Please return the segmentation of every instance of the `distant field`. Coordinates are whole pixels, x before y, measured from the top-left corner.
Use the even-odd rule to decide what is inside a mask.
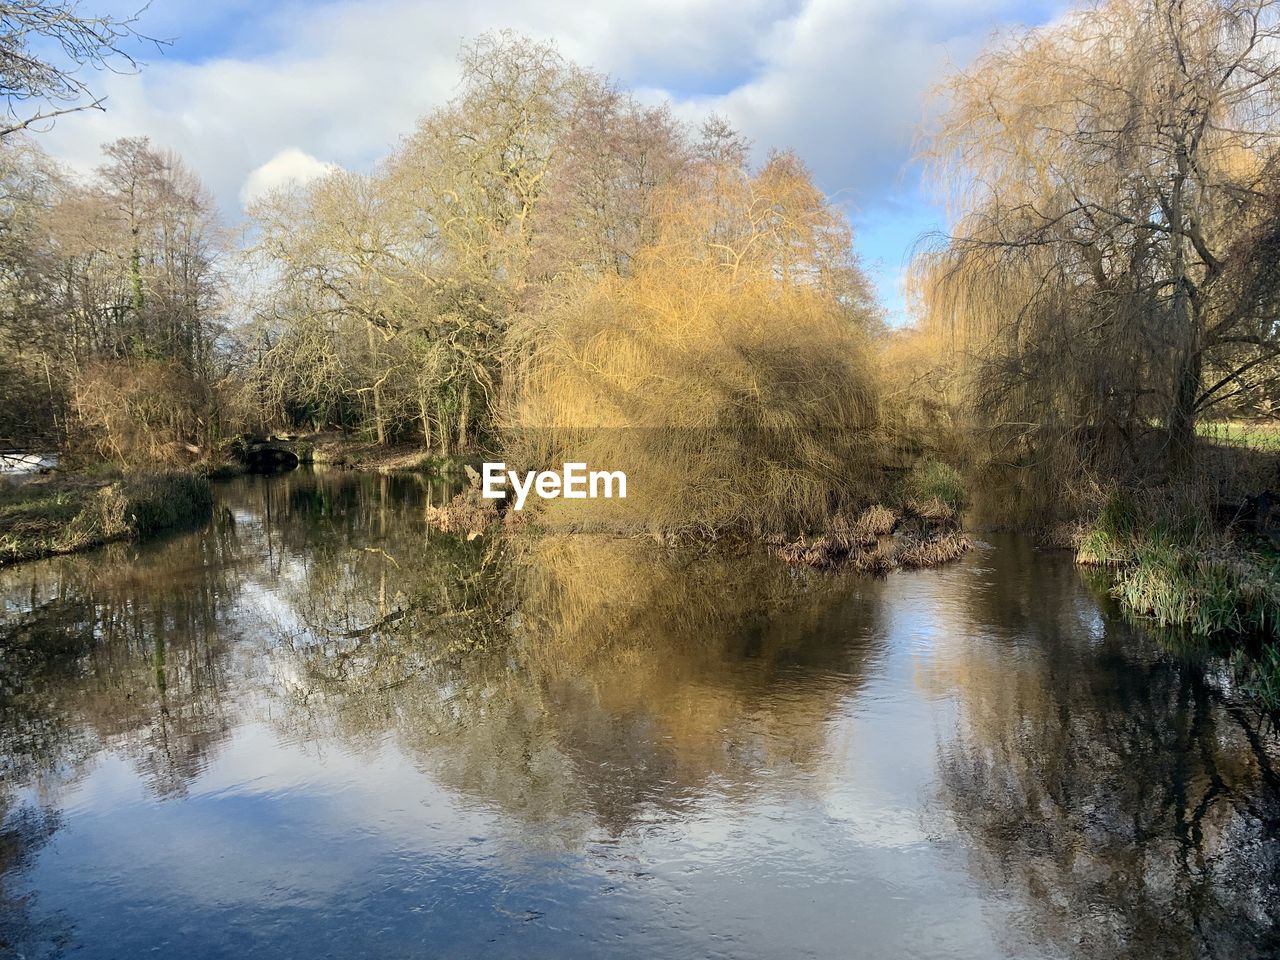
[[[1280,452],[1280,422],[1219,421],[1201,422],[1198,426],[1198,433],[1206,439],[1221,443]]]

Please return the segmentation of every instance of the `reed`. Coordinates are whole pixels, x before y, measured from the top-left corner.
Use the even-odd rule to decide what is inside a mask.
[[[1112,568],[1114,581],[1112,592],[1129,610],[1150,618],[1162,626],[1184,627],[1196,635],[1238,634],[1280,639],[1280,557],[1246,533],[1218,527],[1201,490],[1116,490],[1107,496],[1094,522],[1083,530],[1075,553],[1078,564]]]
[[[906,569],[915,569],[938,566],[955,561],[972,549],[973,543],[966,534],[955,532],[945,532],[935,536],[919,539],[909,539],[902,544],[897,551],[895,558],[898,565]]]
[[[897,514],[889,508],[881,504],[874,504],[861,514],[857,522],[858,526],[867,533],[877,537],[887,535],[892,533],[899,519]]]
[[[1255,657],[1240,649],[1233,658],[1233,671],[1237,681],[1241,686],[1260,707],[1273,713],[1280,710],[1280,644],[1267,644]]]
[[[904,505],[919,515],[939,514],[944,507],[953,517],[961,515],[970,503],[965,483],[959,472],[950,465],[927,456],[916,463],[903,479],[901,494]]]

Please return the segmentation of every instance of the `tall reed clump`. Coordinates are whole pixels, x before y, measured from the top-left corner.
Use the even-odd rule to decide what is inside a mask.
[[[1077,549],[1077,563],[1114,569],[1113,594],[1128,608],[1164,626],[1183,627],[1198,635],[1235,634],[1280,639],[1280,555],[1236,532],[1219,529],[1209,512],[1194,493],[1141,493],[1118,491],[1108,495],[1095,521],[1081,536]]]
[[[1256,656],[1248,654],[1242,650],[1236,652],[1232,659],[1233,671],[1239,684],[1262,709],[1273,712],[1280,711],[1280,643],[1266,644]]]
[[[904,506],[916,512],[929,511],[934,503],[941,504],[955,516],[959,516],[969,506],[969,497],[964,480],[955,468],[943,462],[926,457],[913,466],[903,480],[901,493]]]
[[[161,473],[143,474],[127,479],[119,488],[117,494],[121,502],[121,513],[131,536],[145,536],[160,530],[184,525],[204,519],[209,515],[213,501],[212,488],[207,478],[198,474],[181,471],[171,471]]]

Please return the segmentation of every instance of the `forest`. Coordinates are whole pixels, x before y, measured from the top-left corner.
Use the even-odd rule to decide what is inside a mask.
[[[690,538],[763,537],[784,559],[824,567],[852,557],[874,573],[887,564],[856,555],[883,527],[911,518],[940,561],[968,549],[958,527],[975,490],[998,490],[1001,521],[1114,571],[1127,602],[1164,623],[1276,635],[1280,600],[1276,579],[1276,405],[1280,400],[1280,15],[1271,0],[1109,0],[1083,4],[1045,27],[1005,31],[935,89],[917,154],[951,221],[945,233],[921,238],[908,269],[912,324],[889,325],[859,261],[847,216],[785,145],[753,145],[720,115],[692,123],[564,57],[554,45],[502,31],[463,44],[455,98],[427,113],[370,172],[338,169],[255,200],[243,225],[229,225],[183,157],[142,137],[109,142],[92,177],[75,176],[41,151],[37,102],[73,103],[88,90],[38,59],[32,39],[49,30],[83,64],[113,62],[134,21],[17,21],[3,73],[11,120],[0,139],[0,450],[59,450],[67,471],[221,470],[250,437],[334,436],[365,451],[416,449],[422,469],[444,470],[493,455],[523,470],[572,460],[629,472],[635,494],[625,502],[576,505],[567,525]]]

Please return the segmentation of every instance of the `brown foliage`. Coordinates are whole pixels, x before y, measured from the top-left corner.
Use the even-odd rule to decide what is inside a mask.
[[[929,517],[917,512],[913,531],[891,538],[887,536],[899,522],[894,512],[880,505],[867,509],[855,522],[837,514],[824,535],[812,539],[803,537],[790,541],[780,538],[770,539],[771,553],[788,564],[825,569],[842,568],[865,574],[882,575],[896,568],[912,569],[940,565],[957,559],[973,547],[969,538],[957,530],[954,513],[939,501]]]
[[[207,431],[205,416],[209,398],[204,385],[176,363],[157,361],[104,361],[88,366],[77,376],[74,385],[73,410],[84,441],[100,455],[125,466],[147,463],[179,463],[200,456]]]
[[[511,356],[518,359],[508,406],[516,459],[535,464],[574,461],[628,473],[628,499],[601,510],[599,501],[556,502],[545,518],[572,512],[571,522],[607,529],[657,532],[814,529],[823,526],[833,510],[865,504],[878,462],[876,385],[865,334],[875,317],[860,299],[866,287],[849,249],[848,226],[830,209],[792,158],[777,157],[753,178],[738,168],[711,167],[703,178],[664,198],[656,243],[637,252],[631,275],[586,276],[562,285],[537,314],[514,325]]]
[[[489,526],[500,519],[495,500],[483,498],[480,489],[469,487],[441,508],[428,504],[425,511],[425,519],[429,526],[442,532],[460,534],[476,534],[484,532]]]
[[[949,237],[917,258],[913,271],[931,334],[952,338],[966,398],[987,436],[993,460],[1033,466],[1046,490],[1065,476],[1149,473],[1154,460],[1180,471],[1191,465],[1196,419],[1226,400],[1239,403],[1266,387],[1280,357],[1280,332],[1273,321],[1280,298],[1280,273],[1274,269],[1280,128],[1280,8],[1270,0],[1107,0],[1082,4],[1046,28],[1013,32],[993,42],[973,66],[948,78],[938,97],[945,104],[925,153],[955,218]]]

